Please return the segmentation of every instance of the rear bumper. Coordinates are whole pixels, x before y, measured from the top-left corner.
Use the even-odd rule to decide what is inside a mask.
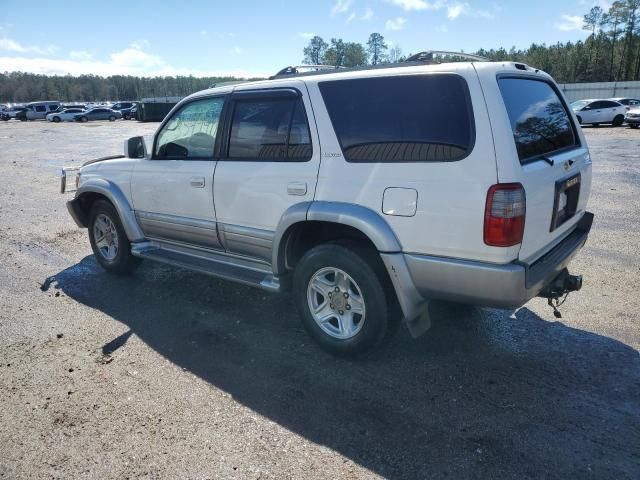
[[[559,244],[532,264],[517,262],[504,265],[411,254],[402,254],[415,288],[422,299],[438,299],[489,307],[511,309],[518,308],[537,295],[562,272],[586,242],[593,220],[593,214],[586,212],[573,231]]]

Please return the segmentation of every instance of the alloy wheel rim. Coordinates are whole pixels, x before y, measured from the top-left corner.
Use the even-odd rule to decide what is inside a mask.
[[[360,288],[350,275],[338,268],[332,267],[326,267],[319,270],[311,276],[308,284],[307,293],[308,306],[313,319],[323,332],[334,338],[344,340],[352,338],[358,334],[363,327],[366,317],[365,302]]]
[[[93,229],[94,241],[97,249],[105,260],[109,261],[113,261],[116,257],[118,253],[118,234],[114,223],[106,214],[99,214],[96,218]]]

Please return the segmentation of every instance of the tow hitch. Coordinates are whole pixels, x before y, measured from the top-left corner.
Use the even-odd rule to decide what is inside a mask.
[[[555,318],[562,318],[560,311],[558,309],[566,300],[569,293],[580,290],[582,287],[582,275],[571,275],[565,267],[557,277],[538,294],[539,297],[548,298],[548,305],[552,307]]]

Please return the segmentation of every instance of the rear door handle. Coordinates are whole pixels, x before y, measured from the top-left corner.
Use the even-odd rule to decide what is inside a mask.
[[[296,195],[301,196],[306,195],[307,191],[307,184],[303,182],[290,182],[287,186],[287,193],[290,195]]]
[[[205,184],[205,178],[203,177],[191,177],[190,181],[190,185],[195,188],[204,188]]]

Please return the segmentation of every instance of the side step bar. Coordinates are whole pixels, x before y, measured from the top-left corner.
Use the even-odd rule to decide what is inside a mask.
[[[280,292],[280,280],[269,271],[267,266],[246,260],[239,261],[234,257],[211,252],[206,252],[192,249],[176,247],[175,249],[164,245],[160,246],[150,242],[144,242],[132,245],[132,254],[137,257],[168,264],[215,277],[233,281],[272,292]]]

